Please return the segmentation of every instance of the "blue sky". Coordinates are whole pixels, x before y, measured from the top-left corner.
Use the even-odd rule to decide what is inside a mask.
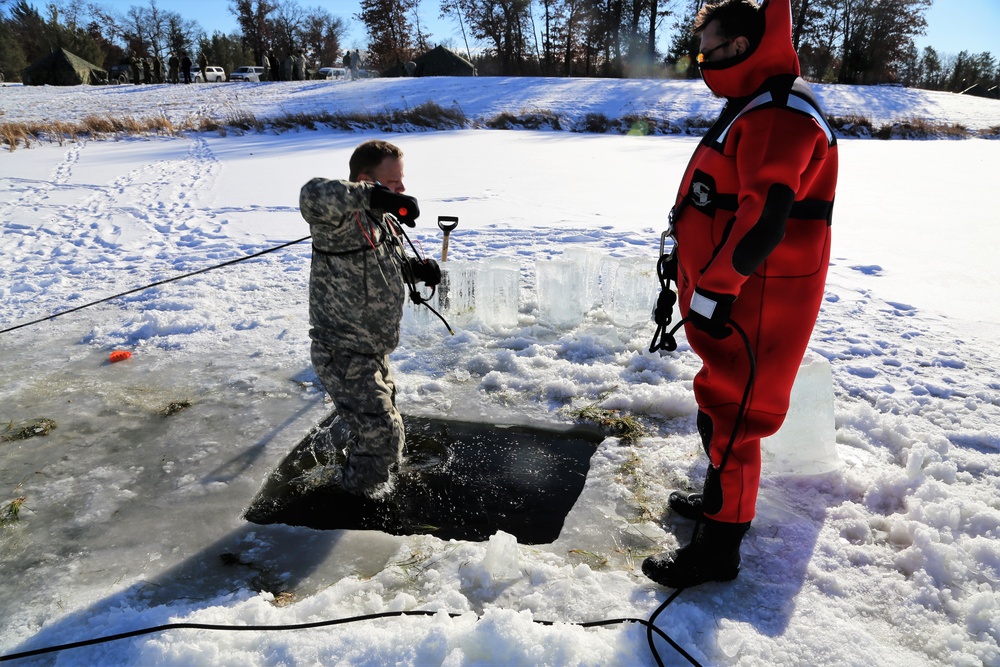
[[[1000,0],[935,0],[926,15],[928,22],[927,34],[917,39],[918,47],[932,46],[941,53],[957,53],[964,49],[976,53],[988,51],[1000,58]],[[217,30],[226,33],[236,30],[236,23],[227,1],[181,0],[156,0],[158,8],[179,12],[187,17],[196,19],[209,34]],[[460,50],[465,46],[458,25],[453,19],[443,21],[438,18],[438,0],[422,0],[420,14],[426,32],[430,32],[432,44],[443,43]],[[360,0],[299,0],[302,7],[319,6],[344,19],[351,27],[346,46],[362,48],[367,36],[353,16],[359,10]],[[98,4],[124,12],[131,6],[147,6],[147,2],[132,0],[97,0]],[[38,0],[32,4],[40,5],[42,1]]]

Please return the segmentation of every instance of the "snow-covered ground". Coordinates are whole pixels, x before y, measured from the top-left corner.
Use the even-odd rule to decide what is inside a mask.
[[[408,609],[442,612],[296,631],[172,630],[25,660],[14,664],[215,665],[655,665],[640,624],[585,629],[573,623],[650,615],[671,593],[644,579],[637,567],[645,554],[689,539],[689,525],[661,515],[670,489],[700,486],[705,464],[694,426],[691,381],[699,363],[684,343],[676,354],[648,354],[651,323],[616,327],[600,307],[572,329],[552,327],[539,310],[533,262],[583,247],[607,256],[655,259],[668,207],[697,137],[468,130],[388,135],[301,131],[47,143],[0,154],[1,329],[304,237],[309,230],[297,211],[298,188],[312,176],[344,177],[350,150],[363,139],[386,136],[406,151],[406,187],[422,204],[416,236],[429,256],[440,252],[437,215],[459,216],[448,254],[452,262],[507,258],[522,267],[519,322],[506,328],[473,321],[449,337],[441,326],[408,320],[393,361],[403,412],[481,421],[567,423],[567,409],[598,400],[643,418],[651,433],[632,446],[608,437],[596,451],[583,493],[557,542],[517,549],[516,563],[499,540],[482,543],[246,524],[240,516],[269,472],[328,409],[309,364],[306,309],[309,245],[304,242],[250,261],[170,283],[0,335],[0,421],[15,426],[43,416],[58,422],[49,436],[0,443],[0,506],[24,496],[20,520],[0,527],[0,655],[170,623],[288,625]],[[833,368],[838,469],[825,475],[764,474],[758,517],[745,544],[745,566],[739,580],[684,590],[656,623],[701,665],[998,665],[1000,660],[1000,317],[994,287],[999,281],[1000,212],[994,202],[1000,142],[842,140],[833,258],[826,299],[811,345]],[[573,122],[589,112],[711,118],[721,105],[696,82],[484,78],[243,85],[0,89],[0,121],[79,119],[91,113],[227,116],[234,108],[265,117],[317,109],[376,112],[432,100],[483,120],[502,111],[547,110]],[[819,94],[832,115],[862,114],[877,123],[915,117],[979,128],[997,125],[1000,102],[906,89],[823,86]],[[665,664],[689,664],[664,641],[656,642]],[[115,348],[134,353],[126,363],[107,363]],[[190,407],[164,417],[166,406],[188,402]]]
[[[0,96],[0,120],[73,121],[90,114],[141,117],[162,115],[176,124],[193,117],[208,117],[223,121],[240,116],[255,116],[262,120],[286,114],[306,113],[322,110],[334,113],[377,113],[392,109],[404,109],[432,101],[444,107],[458,107],[472,122],[488,120],[501,113],[551,111],[558,116],[563,129],[571,129],[591,112],[615,119],[631,114],[678,122],[691,118],[715,119],[720,105],[700,80],[433,77],[429,78],[369,79],[354,82],[336,81],[283,82],[279,85],[218,84],[214,85],[141,86],[121,85],[64,88],[8,86]],[[943,123],[959,123],[974,130],[996,127],[1000,121],[1000,101],[942,92],[887,86],[845,86],[816,84],[814,88],[830,116],[845,117],[862,114],[876,126],[914,118]]]

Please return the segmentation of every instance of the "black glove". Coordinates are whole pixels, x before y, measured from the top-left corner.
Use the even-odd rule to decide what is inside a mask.
[[[371,192],[369,202],[371,208],[381,210],[394,215],[404,224],[410,227],[415,227],[415,220],[419,215],[419,209],[416,199],[406,195],[394,193],[388,188],[376,182]]]
[[[409,258],[409,265],[410,271],[415,281],[423,282],[428,287],[436,287],[441,281],[442,273],[439,265],[435,260],[428,258],[422,260],[418,258]]]
[[[716,339],[724,339],[733,333],[732,328],[728,326],[732,305],[736,298],[734,295],[722,294],[696,288],[690,304],[688,317],[692,325]]]

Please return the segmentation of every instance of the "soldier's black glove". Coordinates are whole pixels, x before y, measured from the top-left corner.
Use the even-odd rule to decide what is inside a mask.
[[[407,195],[394,193],[388,188],[376,182],[371,192],[369,201],[371,208],[381,210],[394,215],[404,224],[410,227],[415,227],[415,220],[419,215],[419,209],[416,199]]]
[[[436,287],[441,281],[442,273],[439,265],[435,260],[428,258],[422,260],[418,258],[409,258],[409,265],[410,271],[415,281],[422,282],[428,287]]]
[[[728,326],[732,305],[736,298],[734,295],[722,294],[696,288],[690,304],[688,317],[693,326],[719,340],[726,338],[733,333],[732,328]]]

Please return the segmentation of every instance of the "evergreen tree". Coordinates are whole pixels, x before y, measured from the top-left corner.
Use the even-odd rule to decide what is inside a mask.
[[[7,20],[0,17],[0,72],[3,76],[4,81],[21,81],[21,71],[29,64],[14,33]]]
[[[365,25],[369,40],[368,45],[369,65],[381,70],[410,61],[414,54],[413,28],[409,16],[417,7],[417,0],[361,0],[361,12],[355,16]]]
[[[10,18],[8,24],[25,60],[29,64],[50,52],[53,45],[48,36],[48,30],[45,21],[34,6],[30,5],[26,0],[19,0],[10,8]]]
[[[919,84],[923,88],[935,90],[943,89],[942,63],[938,53],[931,47],[929,46],[924,49],[920,64],[920,70],[921,76]]]
[[[272,41],[271,28],[268,19],[276,9],[276,4],[268,0],[232,0],[229,9],[235,16],[242,35],[243,45],[254,54],[253,63],[261,63],[261,56],[270,50]]]
[[[692,32],[700,4],[696,1],[688,4],[681,13],[675,17],[673,37],[666,58],[666,63],[672,75],[683,78],[696,78],[700,75],[697,66],[697,56],[700,50],[700,38]]]
[[[179,13],[169,13],[167,19],[165,29],[165,51],[167,58],[172,54],[180,58],[183,53],[193,54],[195,50],[195,45],[201,30],[196,21],[183,19]]]
[[[314,8],[305,18],[303,34],[303,39],[307,55],[311,61],[317,63],[319,67],[339,65],[339,58],[341,51],[341,43],[347,31],[346,23],[342,19],[333,17],[330,13],[319,8]]]
[[[239,32],[226,35],[216,30],[211,37],[202,38],[198,43],[198,53],[204,53],[210,65],[222,67],[228,75],[241,66],[253,63],[254,53],[247,47]]]

